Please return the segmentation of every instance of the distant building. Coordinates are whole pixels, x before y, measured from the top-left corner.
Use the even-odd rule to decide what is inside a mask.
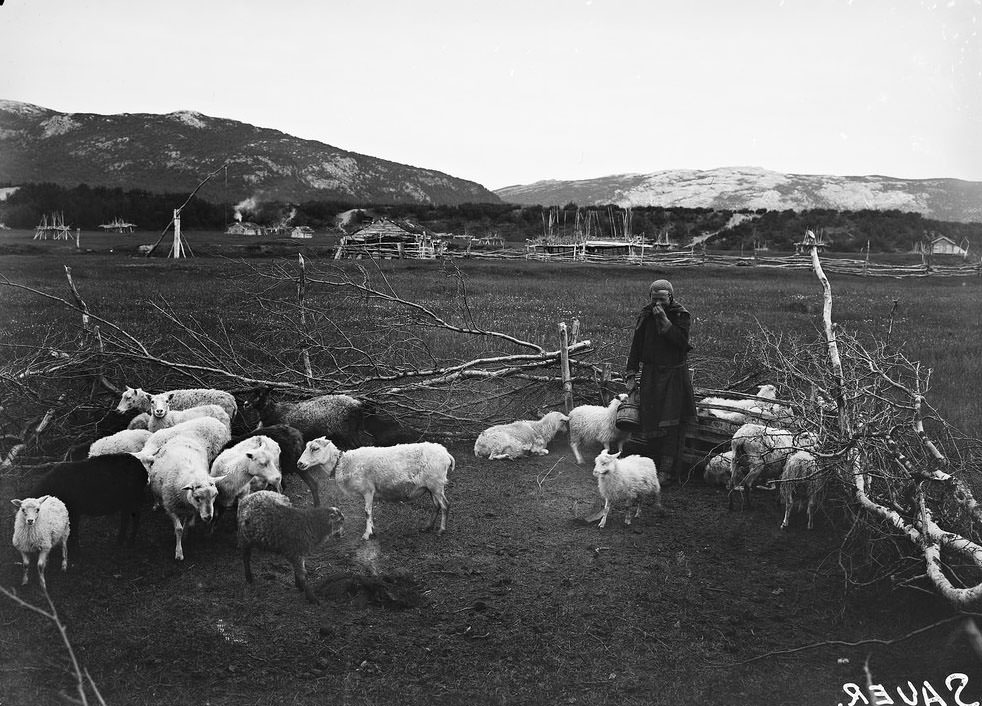
[[[238,221],[228,226],[225,234],[245,236],[261,236],[267,234],[267,229],[263,226],[252,222],[242,221]]]
[[[443,242],[432,233],[424,228],[405,221],[396,221],[385,218],[380,218],[350,234],[342,237],[334,258],[366,256],[395,259],[432,259],[443,253]]]
[[[919,254],[942,255],[953,255],[965,257],[968,251],[968,244],[967,240],[963,241],[963,245],[956,244],[951,238],[942,235],[938,235],[929,240],[919,241],[914,245],[913,252]]]
[[[290,232],[290,237],[296,239],[312,239],[314,230],[308,226],[294,226]]]
[[[99,227],[107,232],[124,233],[133,233],[136,226],[136,224],[123,221],[121,218],[117,217],[107,224],[101,224]]]

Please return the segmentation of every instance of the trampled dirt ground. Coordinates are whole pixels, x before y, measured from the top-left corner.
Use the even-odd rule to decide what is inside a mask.
[[[324,545],[307,563],[324,600],[312,606],[294,588],[288,562],[261,553],[254,561],[257,584],[245,584],[231,520],[212,535],[194,534],[185,543],[186,562],[174,562],[171,526],[161,513],[147,516],[134,547],[116,546],[114,518],[87,518],[82,528],[81,551],[66,574],[49,564],[49,588],[80,659],[109,704],[815,704],[864,703],[843,685],[866,683],[864,660],[893,703],[967,704],[980,699],[982,664],[952,621],[895,644],[809,646],[828,641],[894,640],[950,614],[932,598],[917,591],[880,587],[853,589],[843,603],[844,578],[836,557],[843,529],[825,514],[811,533],[797,516],[790,531],[779,530],[782,512],[775,493],[758,493],[754,508],[728,512],[725,492],[696,482],[664,489],[662,515],[648,507],[639,522],[627,528],[619,511],[602,531],[580,519],[598,505],[592,467],[576,467],[565,443],[556,443],[550,455],[518,462],[477,461],[466,444],[452,448],[458,464],[447,492],[452,504],[448,531],[442,537],[416,531],[427,517],[428,501],[376,506],[377,541],[361,542],[364,520],[358,500],[341,498],[332,481],[322,499],[345,510],[347,534],[340,543]],[[48,622],[0,595],[0,705],[64,703],[58,692],[74,695],[74,682],[56,632]],[[0,583],[36,604],[42,600],[34,575],[27,590],[19,589],[20,559],[8,545],[0,570]],[[14,507],[7,500],[30,493],[31,478],[2,477],[1,522],[9,542]],[[287,491],[297,504],[310,504],[309,492],[294,476]],[[331,582],[336,573],[366,581]]]

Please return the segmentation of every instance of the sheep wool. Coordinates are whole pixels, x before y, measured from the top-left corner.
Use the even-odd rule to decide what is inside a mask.
[[[593,474],[598,483],[598,490],[605,503],[600,516],[599,529],[604,527],[609,513],[613,505],[623,502],[629,504],[624,523],[629,526],[632,520],[631,505],[635,507],[634,518],[640,517],[642,504],[645,498],[653,498],[657,508],[661,509],[660,488],[656,465],[650,458],[634,455],[621,458],[619,453],[613,454],[603,451],[596,457]]]
[[[304,592],[307,599],[314,604],[318,602],[306,581],[305,556],[310,554],[316,547],[329,538],[340,538],[344,531],[344,515],[337,507],[294,508],[285,496],[271,491],[258,491],[246,497],[240,502],[237,517],[238,532],[237,540],[242,556],[246,581],[253,584],[254,579],[251,568],[251,552],[255,547],[281,555],[288,559],[293,567],[296,587]]]
[[[209,404],[215,404],[221,407],[230,419],[234,419],[237,412],[237,403],[233,395],[227,392],[211,388],[173,389],[160,394],[166,397],[170,409],[177,410],[184,410],[194,407]],[[135,409],[149,413],[151,409],[151,394],[140,388],[127,387],[122,395],[116,411],[123,412],[131,409]]]
[[[815,456],[807,451],[797,451],[788,457],[780,480],[780,493],[782,502],[785,506],[785,513],[780,529],[787,529],[791,512],[795,509],[807,509],[807,529],[814,530],[814,511],[821,502],[825,486],[825,477],[820,471]]]
[[[244,406],[253,408],[258,412],[263,425],[286,424],[298,429],[306,442],[321,436],[325,436],[331,439],[341,448],[352,448],[359,445],[363,428],[363,404],[355,398],[345,395],[326,395],[297,402],[277,402],[272,400],[268,390],[263,389],[259,391],[254,399]]]
[[[18,509],[14,521],[13,546],[21,553],[23,565],[22,586],[29,582],[30,553],[38,552],[37,568],[39,580],[42,589],[46,590],[45,570],[48,556],[54,547],[60,546],[62,554],[62,571],[68,571],[68,540],[71,528],[68,511],[64,503],[56,497],[45,495],[38,498],[12,499],[11,501]]]
[[[606,407],[595,405],[581,405],[571,410],[569,416],[569,442],[575,456],[577,464],[583,463],[583,457],[580,451],[581,446],[589,444],[601,444],[606,452],[611,452],[616,444],[618,453],[622,451],[624,443],[630,436],[630,432],[622,431],[616,427],[617,410],[628,395],[622,393],[614,398]]]
[[[231,419],[227,413],[221,406],[213,404],[200,405],[182,410],[177,410],[170,408],[168,400],[171,393],[165,393],[161,395],[156,395],[151,398],[151,415],[148,425],[148,429],[153,432],[174,426],[179,423],[200,417],[212,417],[222,422],[231,430]]]
[[[559,412],[555,411],[548,413],[538,420],[520,420],[507,424],[493,426],[481,432],[475,443],[474,450],[475,456],[492,460],[507,459],[515,459],[531,455],[548,455],[548,445],[558,433],[568,427],[569,417]]]
[[[731,441],[731,476],[727,487],[731,494],[729,498],[729,508],[733,505],[732,492],[738,488],[742,489],[746,505],[750,505],[750,490],[758,480],[775,480],[780,477],[789,456],[797,450],[810,448],[818,442],[812,433],[796,433],[786,430],[754,423],[746,423],[735,432]]]
[[[260,435],[250,437],[221,453],[211,465],[210,476],[223,479],[215,483],[218,489],[217,504],[223,507],[229,507],[249,493],[254,478],[263,489],[269,484],[280,488],[282,477],[279,466],[280,449],[278,444],[267,436]]]
[[[125,453],[132,453],[141,451],[151,435],[150,431],[146,429],[127,429],[99,439],[92,443],[87,454],[89,458],[103,455]]]

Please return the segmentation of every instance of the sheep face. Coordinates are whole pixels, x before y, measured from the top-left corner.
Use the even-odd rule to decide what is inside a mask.
[[[170,410],[170,401],[171,395],[167,393],[160,394],[151,396],[151,413],[155,418],[160,419],[164,418]]]
[[[757,397],[762,397],[771,399],[775,399],[777,391],[776,387],[772,384],[765,384],[760,386],[756,394]]]
[[[45,495],[39,498],[13,499],[10,501],[19,508],[18,512],[21,514],[26,525],[33,526],[37,521],[41,506],[44,501],[51,496]]]
[[[280,488],[282,481],[282,476],[276,457],[270,449],[261,445],[255,450],[246,451],[245,456],[250,460],[250,468],[249,472],[253,477],[250,486],[254,482],[262,483],[264,488],[267,484]]]
[[[122,395],[119,403],[116,409],[117,412],[124,412],[132,409],[145,410],[145,403],[149,400],[150,396],[140,388],[135,388],[127,387]]]
[[[617,460],[620,456],[620,452],[613,454],[608,453],[606,450],[602,450],[595,460],[595,465],[593,473],[594,477],[598,479],[608,474],[616,469]]]
[[[297,462],[298,469],[303,471],[316,467],[324,467],[330,469],[330,476],[334,475],[341,456],[340,450],[326,437],[319,437],[307,443],[303,453]]]
[[[214,512],[214,501],[218,494],[218,490],[215,484],[216,481],[222,480],[225,476],[215,478],[211,478],[208,482],[200,482],[184,486],[182,490],[186,491],[188,503],[195,508],[201,519],[207,522],[212,519]]]

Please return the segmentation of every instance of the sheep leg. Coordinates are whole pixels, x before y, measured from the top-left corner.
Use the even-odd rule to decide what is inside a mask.
[[[39,550],[37,568],[41,588],[45,591],[47,590],[46,585],[45,573],[48,554],[50,553],[50,548],[48,549],[43,549]]]
[[[241,551],[242,559],[244,568],[246,583],[252,584],[254,581],[254,577],[251,568],[251,546],[244,546]]]
[[[576,462],[578,465],[583,463],[583,458],[579,450],[579,445],[577,441],[570,441],[570,447],[573,452],[576,459]]]
[[[785,506],[785,512],[784,516],[783,521],[780,527],[783,530],[788,528],[789,524],[789,519],[793,504],[792,500],[789,498]]]
[[[297,588],[303,591],[308,601],[314,604],[319,604],[318,600],[306,582],[306,571],[303,557],[296,557],[289,560],[293,566],[295,577],[295,584]]]
[[[364,494],[365,503],[366,527],[361,539],[368,540],[374,535],[373,518],[373,507],[374,491],[369,491]]]
[[[31,559],[29,554],[25,552],[21,552],[23,569],[22,585],[26,585],[29,581],[29,570],[31,563]]]
[[[311,491],[314,506],[319,507],[320,503],[319,490],[319,486],[318,482],[310,472],[306,470],[299,470],[298,468],[297,473]]]
[[[604,507],[602,511],[598,528],[604,528],[606,523],[607,517],[610,511],[611,507],[611,501],[606,498]]]
[[[807,510],[807,516],[808,520],[807,527],[808,530],[814,530],[814,521],[813,523],[814,515],[814,511],[817,504],[815,497],[810,497],[808,501]]]
[[[179,517],[174,512],[168,512],[168,514],[172,520],[176,543],[175,548],[175,560],[183,561],[184,557],[182,543],[182,539],[184,527]]]
[[[61,567],[63,572],[67,571],[69,562],[68,559],[68,537],[66,536],[62,541],[60,545],[61,550],[62,554],[62,563]]]
[[[449,504],[442,490],[435,493],[431,490],[431,498],[434,504],[434,511],[433,518],[430,525],[431,529],[436,527],[437,518],[439,514],[440,523],[436,534],[442,534],[446,528],[446,520]]]

